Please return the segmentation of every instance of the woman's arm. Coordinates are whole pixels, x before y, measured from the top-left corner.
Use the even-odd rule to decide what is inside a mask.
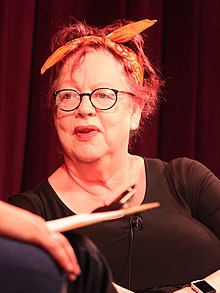
[[[168,167],[169,173],[169,178],[171,178],[171,183],[174,187],[176,191],[176,194],[181,195],[181,199],[184,199],[191,212],[193,217],[204,224],[207,227],[214,232],[216,236],[220,239],[220,180],[204,165],[197,161],[186,158],[179,158],[174,160],[170,163]]]

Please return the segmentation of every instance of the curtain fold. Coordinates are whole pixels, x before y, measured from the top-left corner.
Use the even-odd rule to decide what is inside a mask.
[[[22,6],[16,4],[12,1],[1,1],[0,17],[1,21],[0,30],[1,41],[0,46],[0,67],[1,71],[0,88],[1,92],[0,105],[0,139],[1,143],[0,156],[0,197],[5,198],[9,193],[20,189],[23,175],[23,163],[25,155],[25,147],[27,139],[26,135],[28,124],[28,112],[32,55],[33,34],[35,9],[34,2],[26,1],[24,11]]]
[[[0,107],[0,198],[5,199],[12,194],[32,188],[41,181],[45,179],[58,167],[62,160],[58,150],[59,146],[50,118],[50,114],[45,107],[49,81],[49,73],[40,77],[40,69],[45,60],[50,54],[50,39],[62,24],[68,24],[73,16],[77,20],[86,21],[89,25],[104,26],[119,18],[138,20],[146,18],[159,20],[156,24],[144,33],[146,40],[145,50],[154,66],[160,70],[165,82],[161,104],[156,115],[146,123],[145,127],[133,147],[132,152],[143,156],[158,157],[164,160],[170,160],[178,156],[187,156],[198,160],[207,165],[220,178],[220,160],[219,156],[220,142],[220,106],[219,91],[220,59],[219,55],[220,49],[220,1],[216,0],[141,0],[137,1],[129,0],[113,0],[109,1],[95,0],[35,0],[1,0],[0,7],[0,68],[1,72],[0,87],[1,94]]]

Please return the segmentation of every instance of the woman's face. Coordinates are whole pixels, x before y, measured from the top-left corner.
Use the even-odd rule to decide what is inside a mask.
[[[80,106],[71,112],[65,112],[57,108],[54,119],[59,138],[64,151],[64,155],[74,160],[93,162],[105,156],[111,156],[115,154],[121,155],[127,153],[130,130],[134,130],[138,127],[141,111],[138,105],[134,104],[130,95],[126,94],[118,94],[118,100],[114,107],[108,110],[98,110],[92,106],[88,96],[83,96]],[[105,87],[130,92],[127,85],[124,71],[122,65],[114,59],[114,58],[108,51],[97,51],[90,49],[74,71],[71,65],[77,56],[77,53],[69,58],[62,68],[59,77],[57,90],[64,89],[73,89],[81,93],[90,93],[98,88]]]

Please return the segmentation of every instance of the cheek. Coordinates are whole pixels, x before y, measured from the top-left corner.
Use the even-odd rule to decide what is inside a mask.
[[[130,119],[131,115],[129,115],[129,113],[122,112],[118,112],[117,115],[113,115],[109,118],[111,119],[102,119],[102,125],[105,131],[107,138],[112,139],[114,136],[114,142],[115,140],[119,140],[123,137],[128,137],[130,133]]]
[[[58,134],[63,131],[64,131],[68,132],[72,130],[72,119],[71,115],[65,115],[57,113],[54,117],[54,124],[56,129],[58,133]]]

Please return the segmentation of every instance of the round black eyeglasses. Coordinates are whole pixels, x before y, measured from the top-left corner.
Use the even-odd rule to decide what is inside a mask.
[[[89,99],[91,103],[96,109],[101,110],[107,110],[111,108],[116,104],[118,97],[118,93],[122,93],[132,95],[134,94],[128,92],[116,90],[117,89],[103,88],[98,88],[96,89],[90,93],[79,93],[75,90],[71,89],[62,89],[54,92],[54,97],[55,103],[58,108],[63,111],[69,112],[74,110],[78,108],[80,105],[83,96],[89,96]]]

